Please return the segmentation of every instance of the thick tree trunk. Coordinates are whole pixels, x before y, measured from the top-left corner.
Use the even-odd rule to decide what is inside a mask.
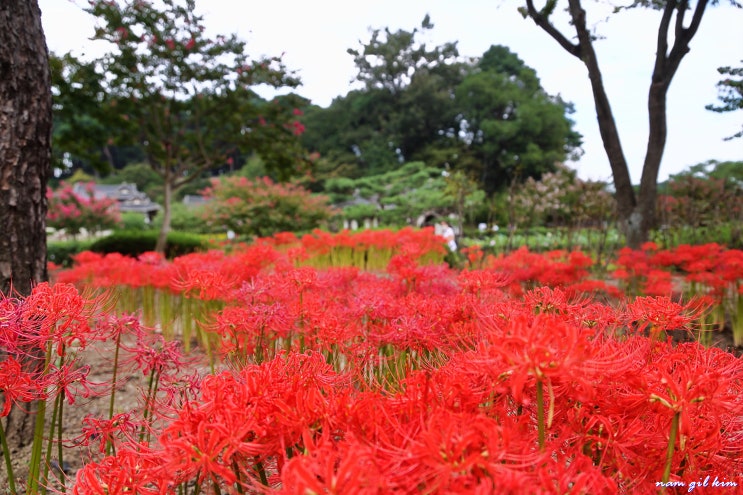
[[[0,224],[3,230],[0,240],[0,289],[6,295],[12,291],[21,295],[28,295],[35,284],[47,279],[45,221],[47,209],[46,186],[50,168],[50,146],[52,119],[50,79],[47,48],[41,22],[41,13],[36,0],[1,0],[0,5]],[[32,421],[28,414],[15,407],[9,416],[6,431],[11,450],[30,442]]]

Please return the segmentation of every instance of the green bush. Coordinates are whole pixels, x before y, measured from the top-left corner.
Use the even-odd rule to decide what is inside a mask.
[[[216,230],[210,227],[203,214],[204,206],[190,206],[177,202],[171,203],[171,227],[174,231],[198,234],[210,233]],[[162,224],[162,213],[155,217],[152,228],[159,229]]]
[[[150,228],[148,224],[145,223],[145,217],[142,213],[132,212],[122,212],[121,215],[121,228],[116,230],[129,231],[140,231],[147,230]]]
[[[154,250],[158,235],[158,231],[120,231],[95,241],[90,247],[91,251],[105,254],[114,252],[129,256],[136,257],[146,252]],[[168,236],[167,246],[165,255],[168,259],[205,249],[205,243],[200,236],[181,232],[171,232]]]
[[[49,241],[47,244],[47,260],[63,267],[70,267],[72,264],[72,256],[86,250],[89,250],[93,240],[66,240],[64,241]]]

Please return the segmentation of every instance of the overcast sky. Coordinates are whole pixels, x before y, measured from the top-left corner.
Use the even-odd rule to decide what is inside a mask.
[[[303,84],[296,92],[322,106],[328,106],[335,97],[346,94],[356,73],[348,48],[356,48],[369,39],[369,28],[414,29],[428,13],[435,27],[425,39],[431,46],[457,40],[461,56],[480,56],[492,45],[506,45],[536,71],[545,90],[575,104],[576,129],[584,136],[584,156],[572,165],[583,178],[611,180],[611,173],[599,135],[587,72],[580,61],[568,54],[531,21],[524,20],[516,10],[521,3],[515,0],[376,0],[368,3],[349,0],[197,0],[197,9],[205,15],[206,28],[214,34],[236,33],[245,40],[252,56],[284,54],[285,65],[299,74]],[[668,96],[668,138],[660,173],[660,181],[694,164],[712,159],[743,161],[743,139],[722,141],[742,128],[743,111],[720,114],[705,110],[705,105],[718,103],[716,84],[719,80],[718,66],[740,66],[743,59],[743,10],[724,6],[709,8],[672,84]],[[597,24],[597,33],[604,37],[596,45],[606,88],[609,94],[633,181],[639,182],[647,139],[647,93],[652,66],[659,13],[640,10],[605,16],[607,2],[584,1],[590,24]],[[84,0],[39,0],[47,41],[50,51],[95,54],[96,50],[87,40],[93,35],[94,20],[81,10]]]

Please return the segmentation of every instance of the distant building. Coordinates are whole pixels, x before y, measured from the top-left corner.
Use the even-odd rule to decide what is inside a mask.
[[[161,210],[161,206],[150,199],[145,193],[138,191],[137,185],[132,183],[122,183],[117,185],[97,184],[93,184],[93,193],[95,199],[102,199],[107,198],[116,199],[120,212],[134,212],[143,214],[146,218],[148,222],[152,221],[156,214]],[[89,192],[85,183],[79,182],[74,184],[73,188],[73,192],[81,196],[88,196]]]

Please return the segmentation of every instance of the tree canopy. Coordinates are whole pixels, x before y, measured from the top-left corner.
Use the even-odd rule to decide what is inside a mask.
[[[320,153],[325,159],[319,170],[320,178],[339,176],[359,177],[392,171],[409,162],[422,161],[441,170],[448,168],[461,171],[472,177],[489,194],[501,189],[515,178],[537,177],[579,149],[580,137],[572,128],[573,123],[568,117],[572,106],[543,91],[535,72],[505,46],[492,46],[480,59],[465,59],[459,56],[455,42],[431,48],[418,38],[434,27],[427,16],[418,28],[393,32],[388,29],[372,31],[370,40],[359,49],[349,49],[358,70],[357,78],[365,86],[334,100],[327,109],[315,107],[308,109],[304,122],[308,129],[302,139],[305,146]]]
[[[201,176],[203,172],[226,165],[241,153],[258,153],[278,179],[287,179],[304,161],[304,154],[297,138],[303,131],[298,108],[306,103],[299,96],[289,95],[269,101],[260,98],[255,90],[257,86],[295,87],[300,81],[285,68],[279,56],[252,60],[248,55],[245,43],[234,35],[209,37],[205,33],[202,17],[196,14],[194,0],[163,0],[159,7],[142,0],[113,1],[93,0],[85,10],[97,19],[95,39],[109,42],[111,50],[98,60],[83,63],[65,55],[55,71],[59,76],[57,90],[58,114],[71,133],[82,133],[87,125],[92,131],[82,145],[94,150],[93,141],[102,149],[111,144],[135,146],[141,150],[147,163],[161,178],[164,188],[164,218],[158,249],[163,250],[169,224],[169,207],[173,191]],[[85,118],[75,119],[64,106],[68,103],[84,110]],[[73,147],[68,150],[74,153],[81,151]]]

